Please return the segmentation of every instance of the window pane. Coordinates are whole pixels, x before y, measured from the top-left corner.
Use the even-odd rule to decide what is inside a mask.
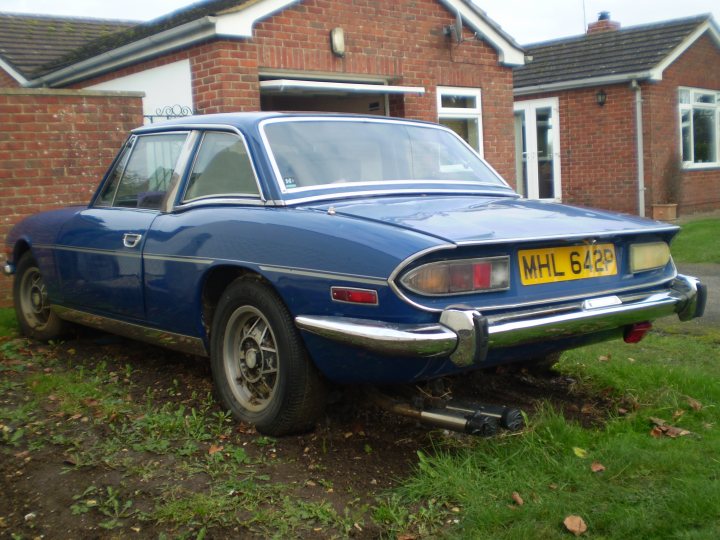
[[[691,102],[690,91],[688,90],[680,90],[679,93],[679,102],[683,104],[688,104]]]
[[[715,130],[715,110],[693,109],[693,126],[694,160],[695,163],[709,163],[717,161],[717,140]]]
[[[451,129],[467,142],[470,146],[479,151],[479,123],[477,118],[459,119],[453,119],[441,118],[439,123]]]
[[[691,114],[689,110],[681,111],[682,146],[682,161],[689,162],[693,160],[692,149],[692,135]]]
[[[696,93],[695,96],[695,103],[702,104],[714,104],[715,102],[715,95],[713,94],[704,94]]]
[[[113,202],[114,206],[146,208],[158,208],[169,186],[176,163],[187,135],[183,134],[174,134],[170,135],[157,135],[140,137],[134,147]]]
[[[222,133],[207,133],[204,137],[188,185],[184,201],[210,195],[246,195],[259,196],[256,178],[243,140],[234,134]]]
[[[127,143],[123,150],[123,154],[117,162],[115,167],[112,171],[96,203],[96,206],[111,206],[119,182],[125,169],[130,154],[131,144]]]
[[[477,100],[476,96],[466,96],[443,94],[441,97],[441,107],[444,108],[473,109],[478,109]]]

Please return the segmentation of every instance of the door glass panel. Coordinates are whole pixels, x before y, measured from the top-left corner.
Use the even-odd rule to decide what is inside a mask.
[[[538,190],[540,198],[555,198],[554,179],[554,163],[552,109],[548,107],[536,109],[537,157],[538,155]]]
[[[134,208],[158,208],[169,186],[172,175],[187,135],[183,133],[178,134],[142,136],[137,140],[114,197],[113,206],[120,206]]]
[[[519,194],[525,197],[528,197],[528,157],[526,131],[526,116],[524,111],[517,111],[514,116],[515,124],[516,172],[516,188]]]

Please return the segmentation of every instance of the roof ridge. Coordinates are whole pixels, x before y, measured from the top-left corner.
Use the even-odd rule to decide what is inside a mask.
[[[19,19],[71,22],[75,23],[82,22],[88,23],[107,24],[125,25],[132,24],[139,24],[143,21],[128,19],[106,18],[101,18],[82,16],[70,16],[47,14],[39,14],[15,12],[0,11],[0,17]]]
[[[713,20],[712,13],[706,13],[675,19],[645,23],[623,27],[611,31],[592,33],[587,33],[531,43],[522,45],[524,48],[529,49],[583,41],[590,39],[601,39],[634,32],[645,31],[661,28],[666,28],[685,25],[694,22],[700,23],[709,20]]]

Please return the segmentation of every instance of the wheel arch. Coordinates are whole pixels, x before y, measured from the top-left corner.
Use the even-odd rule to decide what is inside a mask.
[[[259,273],[254,270],[247,267],[234,265],[220,265],[212,268],[204,276],[201,295],[202,315],[202,323],[207,339],[208,347],[211,340],[211,332],[213,320],[218,303],[224,291],[234,282],[238,279],[254,279],[270,287],[279,296],[278,292],[271,282]]]

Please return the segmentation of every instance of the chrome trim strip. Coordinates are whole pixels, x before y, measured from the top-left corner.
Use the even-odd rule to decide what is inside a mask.
[[[152,260],[175,262],[183,262],[195,264],[200,264],[207,265],[211,264],[216,261],[213,259],[208,259],[190,256],[172,256],[156,254],[143,254],[143,259]]]
[[[654,233],[677,231],[680,228],[676,226],[659,226],[653,228],[633,229],[592,233],[581,233],[531,237],[522,237],[506,238],[461,242],[457,243],[458,247],[468,247],[492,244],[496,245],[513,244],[521,242],[528,243],[542,242],[556,240],[574,240],[592,238],[604,238],[628,236],[628,235]]]
[[[637,322],[648,321],[675,313],[684,321],[697,316],[698,288],[702,286],[697,279],[680,275],[667,290],[647,294],[621,304],[589,309],[579,308],[569,311],[550,313],[546,310],[524,313],[522,318],[511,319],[503,315],[485,318],[476,310],[449,309],[443,312],[439,324],[395,324],[371,320],[326,316],[297,316],[295,321],[298,328],[345,345],[362,348],[378,354],[411,357],[449,356],[457,366],[467,366],[471,353],[484,352],[476,350],[478,337],[473,321],[478,318],[487,320],[489,337],[487,349],[493,349],[531,344],[552,339],[577,336],[618,329]]]
[[[363,276],[351,274],[345,274],[325,272],[321,272],[309,269],[282,267],[263,265],[259,265],[260,269],[267,272],[301,276],[330,280],[341,280],[378,286],[388,286],[387,280],[378,277],[368,276]]]
[[[161,206],[161,211],[165,213],[171,212],[175,204],[180,186],[187,170],[196,145],[199,134],[197,130],[191,130],[188,135],[182,149],[175,166],[168,190],[167,191]]]
[[[259,197],[226,196],[206,196],[206,197],[194,199],[188,202],[182,202],[174,207],[174,211],[183,211],[189,209],[198,207],[218,205],[247,206],[264,207],[276,203],[273,201],[264,201]]]
[[[155,345],[189,354],[201,356],[209,356],[202,339],[194,337],[161,330],[136,324],[57,305],[53,305],[52,310],[62,319],[139,341],[150,343]]]
[[[88,248],[60,245],[47,245],[41,247],[46,247],[50,249],[54,249],[60,251],[65,251],[95,254],[113,256],[117,256],[133,258],[141,258],[143,254],[135,252],[127,252],[116,250],[93,248]]]
[[[479,191],[452,189],[408,189],[386,190],[376,190],[345,192],[334,192],[320,195],[298,198],[291,198],[283,201],[284,206],[291,206],[301,204],[316,202],[321,202],[326,200],[347,199],[378,196],[397,197],[411,195],[439,194],[456,195],[481,196],[496,197],[517,199],[521,197],[513,192]]]

